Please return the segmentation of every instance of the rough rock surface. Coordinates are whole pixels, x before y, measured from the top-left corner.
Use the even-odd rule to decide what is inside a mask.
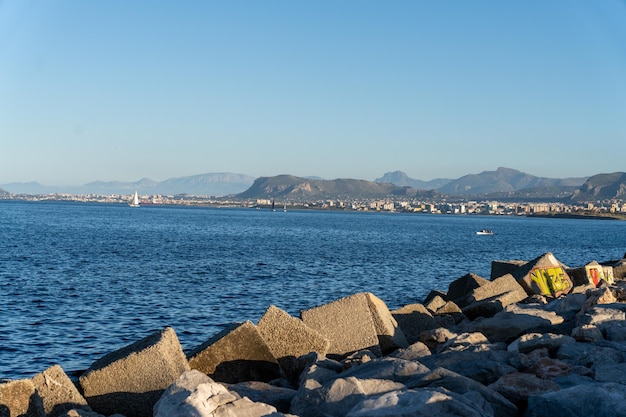
[[[39,396],[32,381],[28,379],[24,380],[19,380],[3,382],[0,383],[0,416],[5,417],[21,416],[34,417],[41,417],[45,416],[42,399]]]
[[[252,322],[248,321],[242,323],[237,323],[228,327],[196,348],[188,354],[189,366],[206,374],[217,381],[231,383],[253,380],[260,381],[269,381],[279,377],[279,365],[260,333]]]
[[[296,378],[302,369],[298,368],[297,358],[310,352],[316,352],[322,355],[326,355],[330,345],[329,340],[315,330],[309,327],[299,319],[291,316],[285,311],[274,306],[270,306],[258,322],[257,327],[261,336],[287,376],[291,379]]]
[[[330,346],[328,354],[337,357],[342,357],[360,350],[367,349],[379,356],[382,355],[376,325],[373,318],[368,298],[365,293],[358,293],[323,305],[301,311],[301,318],[306,325],[320,333],[330,341]]]
[[[83,409],[91,411],[85,399],[80,393],[74,384],[59,365],[55,365],[36,375],[31,379],[38,393],[42,398],[45,413],[50,417],[55,417],[73,409]]]
[[[168,327],[121,349],[104,356],[93,364],[79,379],[85,398],[93,410],[104,415],[119,413],[129,417],[150,417],[152,413],[152,408],[163,392],[183,372],[189,370],[189,366],[175,332],[172,328]]]

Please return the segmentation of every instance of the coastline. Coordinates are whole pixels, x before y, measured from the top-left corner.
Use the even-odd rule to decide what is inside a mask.
[[[582,214],[568,213],[554,213],[550,214],[546,213],[539,213],[537,214],[529,214],[525,216],[530,217],[548,218],[571,219],[581,219],[604,220],[626,220],[626,214],[611,213],[603,214],[588,214],[580,213]]]

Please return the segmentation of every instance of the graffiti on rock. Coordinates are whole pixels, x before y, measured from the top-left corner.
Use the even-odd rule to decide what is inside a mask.
[[[543,268],[535,268],[530,273],[530,278],[538,287],[542,295],[555,296],[570,289],[572,283],[567,279],[563,270],[559,265],[555,267]]]

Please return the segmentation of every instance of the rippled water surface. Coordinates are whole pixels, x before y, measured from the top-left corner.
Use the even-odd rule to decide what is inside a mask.
[[[148,206],[137,209],[128,206],[45,202],[36,203],[0,201],[0,378],[29,377],[58,362],[67,371],[84,369],[104,354],[124,346],[168,325],[174,327],[185,350],[190,350],[219,331],[223,325],[237,321],[257,321],[269,305],[275,305],[297,316],[300,311],[360,291],[371,291],[393,308],[419,301],[432,289],[446,290],[449,282],[471,271],[488,278],[492,259],[532,259],[549,251],[568,266],[579,266],[588,262],[622,258],[626,249],[626,221],[542,219],[515,217],[424,215],[306,211],[274,212],[267,210]],[[477,236],[474,231],[485,228],[495,230],[494,236]]]

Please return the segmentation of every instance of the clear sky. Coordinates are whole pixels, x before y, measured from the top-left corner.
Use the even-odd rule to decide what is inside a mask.
[[[451,1],[284,0],[250,1],[0,0],[0,183],[36,181],[46,185],[78,185],[97,180],[135,181],[145,177],[156,180],[213,172],[234,172],[256,177],[283,174],[372,180],[390,171],[402,170],[415,179],[453,178],[507,166],[537,176],[560,178],[626,170],[626,2],[614,0]]]

